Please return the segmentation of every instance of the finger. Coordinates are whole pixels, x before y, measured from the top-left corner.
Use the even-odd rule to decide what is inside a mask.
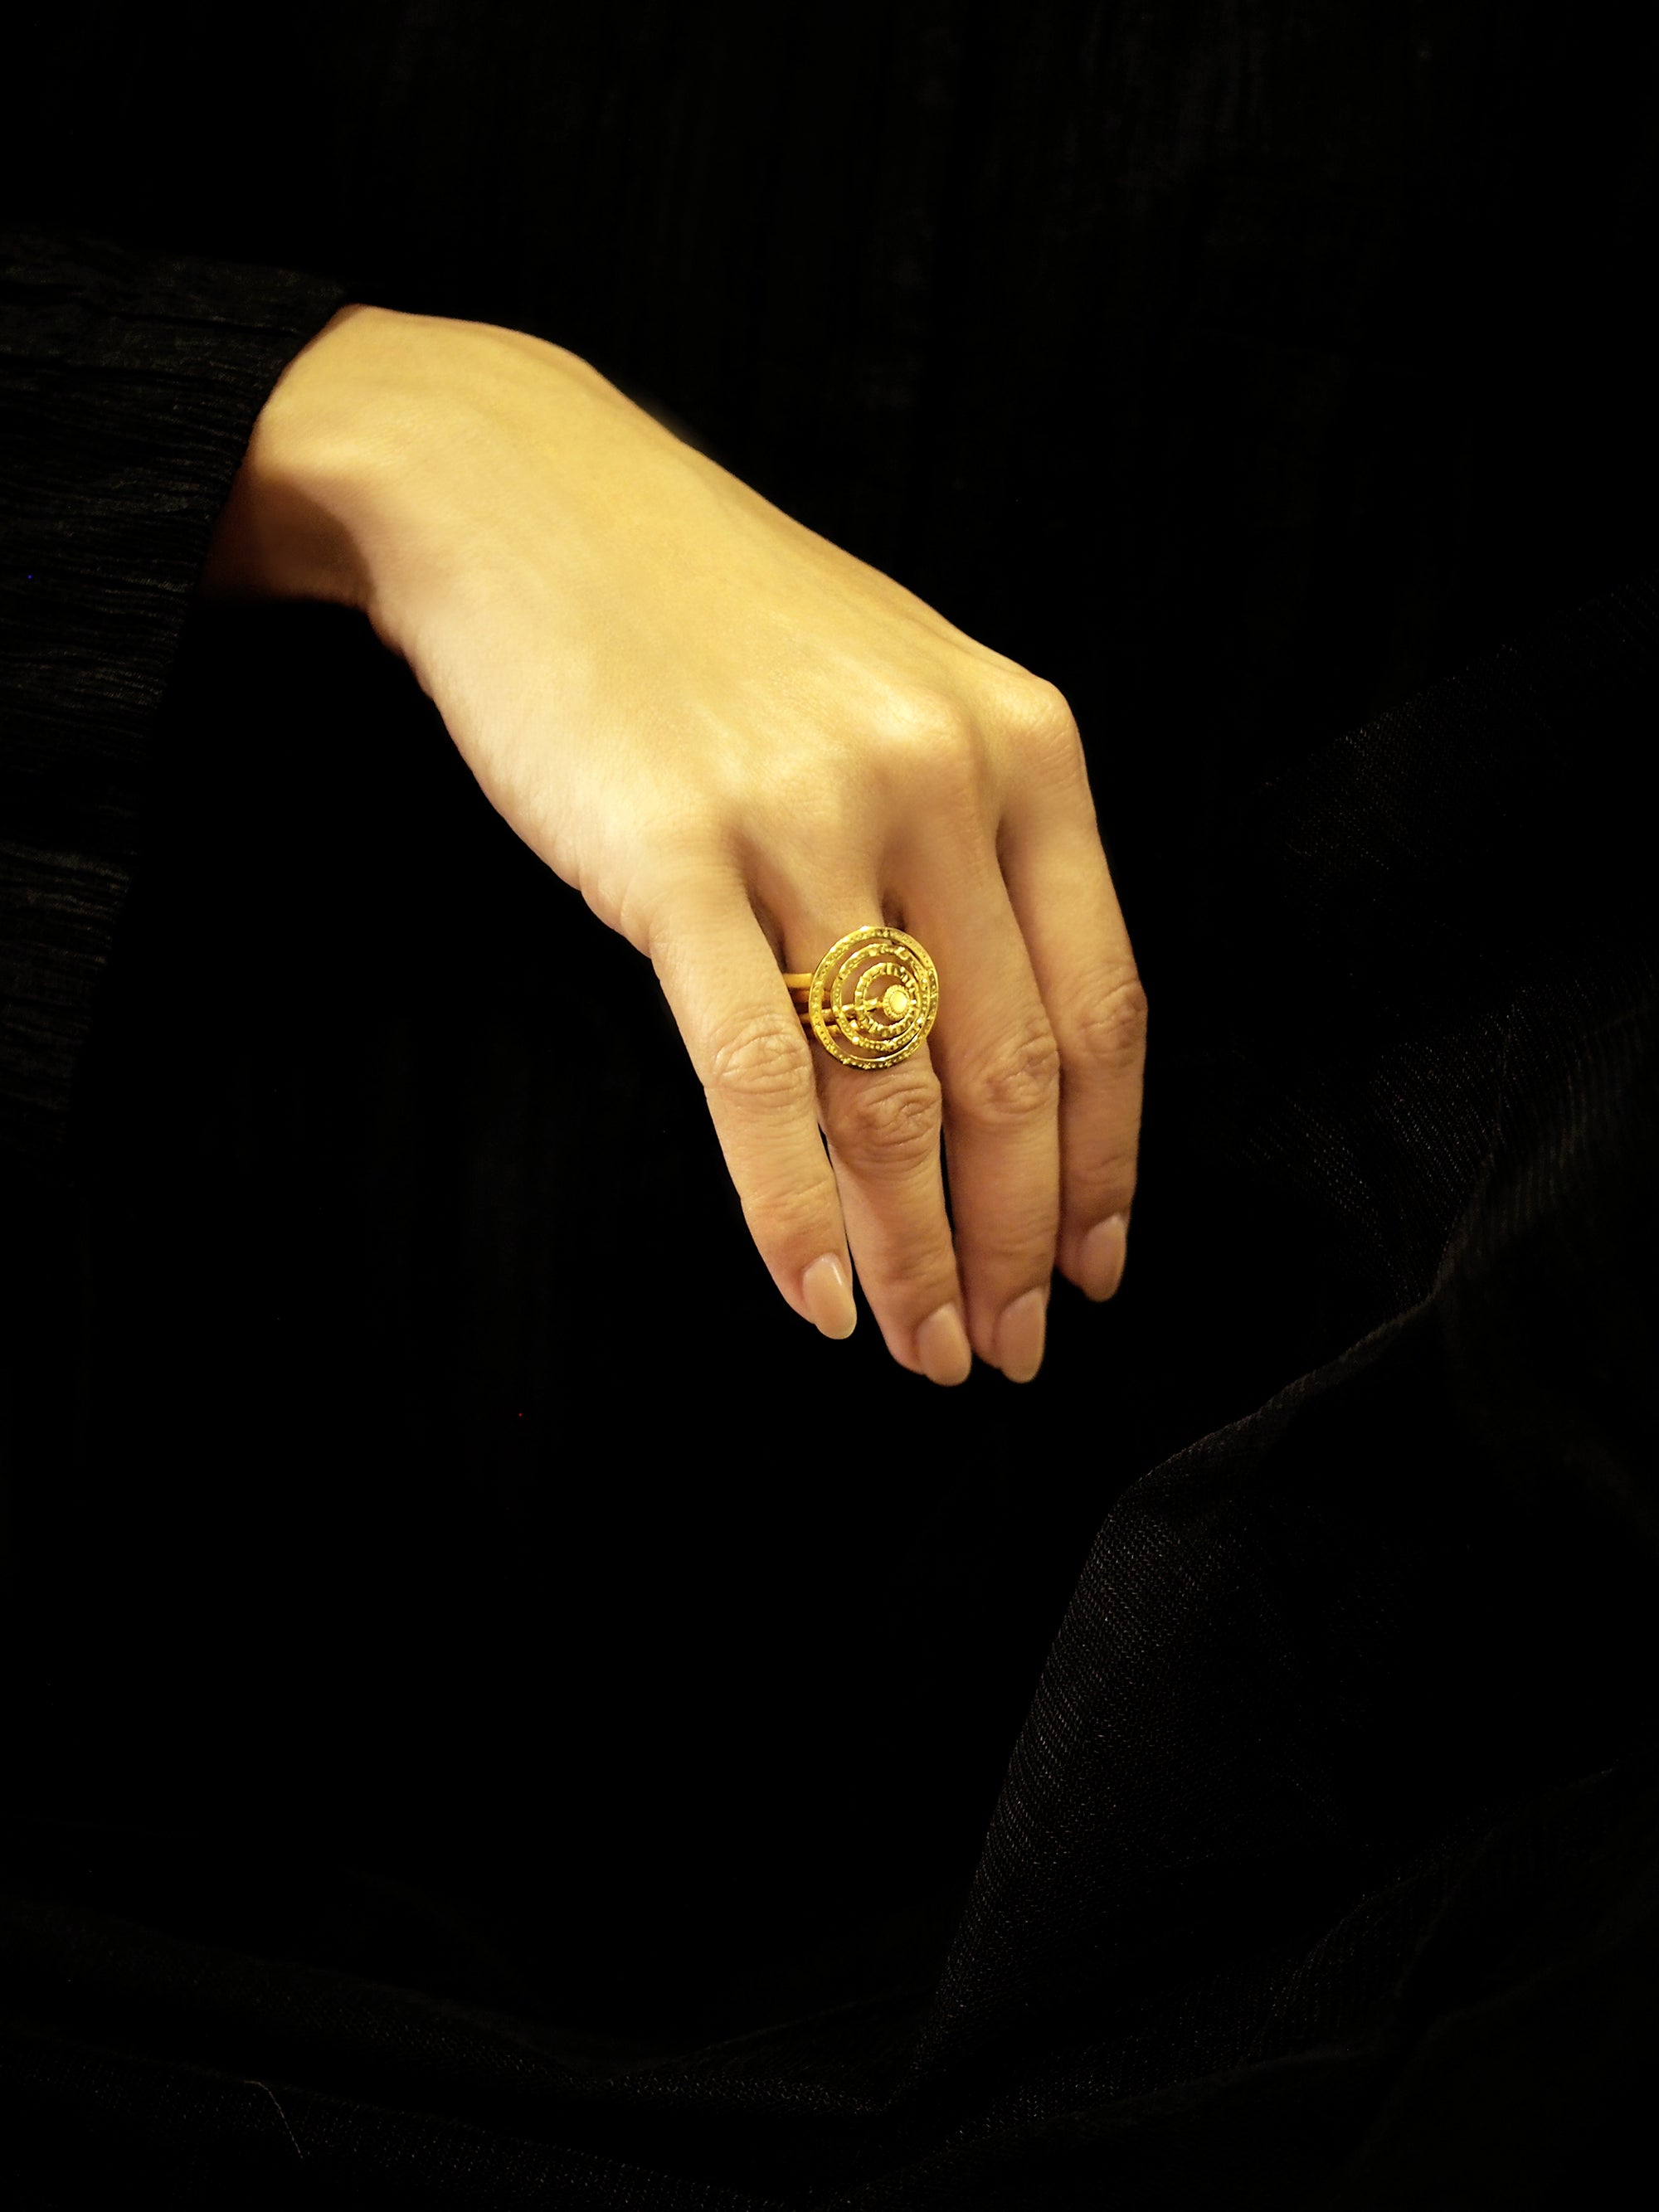
[[[947,1386],[964,1381],[971,1370],[971,1355],[945,1196],[940,1152],[940,1088],[926,1044],[895,1067],[867,1070],[842,1066],[815,1042],[820,1110],[860,1282],[890,1350],[900,1364]],[[882,910],[878,898],[867,893],[861,898],[823,900],[817,918],[792,923],[784,932],[787,957],[801,973],[813,966],[832,943]]]
[[[1041,994],[988,837],[914,852],[906,869],[905,926],[928,948],[940,973],[939,1012],[930,1044],[944,1093],[945,1131],[957,1261],[965,1290],[970,1338],[976,1352],[1014,1381],[1031,1380],[1042,1363],[1060,1210],[1060,1056]]]
[[[835,1178],[819,1130],[814,1061],[774,956],[739,882],[711,888],[705,884],[672,902],[672,923],[653,933],[653,961],[708,1100],[710,1114],[755,1243],[787,1303],[830,1337],[849,1335],[856,1320],[851,1264]]]
[[[1060,1076],[1060,1138],[1061,1207],[1058,1255],[1060,1271],[1097,1301],[1113,1296],[1123,1274],[1128,1218],[1135,1188],[1146,1035],[1146,1002],[1103,851],[1086,803],[1079,806],[1032,810],[1005,826],[1003,874],[1059,1049]]]

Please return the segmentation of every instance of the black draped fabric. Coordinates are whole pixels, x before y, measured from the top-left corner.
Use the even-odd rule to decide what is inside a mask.
[[[12,1157],[48,1157],[63,1141],[75,1067],[88,1032],[93,991],[130,884],[149,775],[150,737],[209,543],[263,398],[294,353],[343,301],[343,292],[325,277],[126,252],[95,237],[12,231],[0,251],[0,435],[3,435],[4,747],[0,752],[0,1132]]]
[[[1641,299],[1653,244],[1653,31],[1630,12],[1520,7],[868,9],[359,5],[255,25],[70,5],[18,35],[0,215],[0,683],[3,688],[5,1802],[0,1808],[0,2175],[21,2204],[82,2204],[144,2183],[173,2203],[772,2207],[1577,2205],[1607,2201],[1642,2136],[1658,2057],[1653,920],[1639,790],[1659,700],[1650,356]],[[779,500],[1069,691],[1154,1007],[1146,1153],[1126,1289],[1103,1312],[1058,1290],[1042,1377],[939,1393],[786,1314],[751,1254],[655,984],[492,816],[407,672],[337,610],[191,606],[189,586],[247,427],[281,365],[345,296],[534,328],[582,351]]]

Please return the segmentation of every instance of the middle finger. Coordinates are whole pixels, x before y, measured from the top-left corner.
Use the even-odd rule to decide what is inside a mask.
[[[905,927],[928,948],[941,975],[939,1012],[930,1045],[942,1088],[956,1252],[966,1296],[970,1340],[979,1355],[1015,1381],[1030,1381],[1041,1365],[1060,1217],[1060,1053],[1023,936],[993,850],[988,846],[975,861],[959,851],[914,854],[907,868]]]
[[[842,1066],[815,1041],[820,1115],[837,1182],[850,1251],[866,1299],[893,1356],[902,1365],[948,1385],[965,1380],[972,1364],[963,1298],[945,1199],[941,1158],[941,1093],[927,1043],[894,1067],[868,1069]],[[810,972],[830,945],[883,912],[883,902],[872,889],[853,899],[827,898],[783,931],[786,959],[796,972]]]

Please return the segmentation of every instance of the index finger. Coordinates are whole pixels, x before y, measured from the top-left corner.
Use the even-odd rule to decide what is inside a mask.
[[[856,1320],[852,1269],[836,1184],[820,1132],[812,1054],[772,951],[739,884],[714,890],[702,886],[676,902],[671,919],[653,939],[653,963],[706,1096],[714,1126],[757,1248],[787,1304],[830,1337],[850,1335]]]

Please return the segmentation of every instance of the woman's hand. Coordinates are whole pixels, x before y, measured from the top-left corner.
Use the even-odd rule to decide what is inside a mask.
[[[1077,730],[1058,691],[961,633],[893,581],[790,520],[559,348],[501,328],[356,307],[343,309],[286,372],[260,417],[203,580],[210,595],[321,598],[357,605],[414,671],[489,798],[529,846],[653,963],[700,1079],[754,1239],[787,1302],[832,1337],[854,1327],[848,1250],[893,1357],[942,1383],[966,1377],[971,1347],[1017,1381],[1037,1371],[1054,1265],[1097,1299],[1117,1287],[1135,1174],[1145,1005],[1097,830]],[[929,1042],[896,1067],[867,1073],[837,1065],[802,1030],[779,970],[807,971],[848,930],[884,919],[920,939],[938,964],[940,1012]],[[941,1127],[950,1172],[954,1241],[940,1174]]]

